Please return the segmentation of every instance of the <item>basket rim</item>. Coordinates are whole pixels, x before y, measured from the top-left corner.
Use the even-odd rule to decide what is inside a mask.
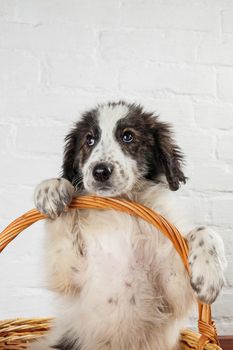
[[[170,239],[181,258],[187,271],[189,274],[188,251],[188,245],[186,240],[182,236],[178,229],[167,220],[163,216],[149,208],[141,204],[129,200],[109,197],[89,196],[81,196],[73,199],[68,209],[112,209],[127,213],[131,215],[137,216],[145,220],[159,229],[166,237]],[[35,222],[48,217],[35,209],[32,209],[19,217],[9,224],[0,234],[0,252],[21,232]],[[204,345],[209,342],[215,343],[219,345],[216,328],[211,315],[211,306],[198,302],[198,308],[199,316],[198,327],[201,334],[197,350],[203,349]]]

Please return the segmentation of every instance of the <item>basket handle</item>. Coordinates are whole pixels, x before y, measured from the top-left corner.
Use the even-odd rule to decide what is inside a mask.
[[[186,240],[181,236],[180,232],[161,215],[146,207],[138,203],[116,198],[109,198],[93,196],[80,196],[82,197],[74,198],[69,207],[71,208],[86,209],[113,209],[139,217],[150,223],[159,229],[166,237],[170,239],[183,262],[187,271],[189,272],[188,255],[188,245]],[[47,217],[35,209],[32,209],[15,220],[4,229],[0,234],[0,252],[21,232],[35,222],[47,218]],[[216,328],[211,316],[211,309],[210,305],[204,304],[198,302],[199,319],[198,326],[201,336],[198,343],[197,350],[203,350],[206,343],[210,342],[219,345]]]

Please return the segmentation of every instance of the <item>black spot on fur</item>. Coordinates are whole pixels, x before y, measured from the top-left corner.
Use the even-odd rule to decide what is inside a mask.
[[[133,295],[130,300],[130,302],[132,305],[136,305],[136,303],[135,296]]]
[[[114,298],[110,297],[108,300],[109,305],[110,304],[114,304],[117,305],[118,303],[118,298]]]
[[[215,294],[216,293],[216,289],[215,286],[211,285],[208,289],[208,292],[212,294]]]
[[[193,242],[195,239],[196,238],[194,234],[191,234],[190,238],[190,242]]]
[[[198,276],[196,281],[196,285],[197,284],[203,285],[204,283],[204,276]]]
[[[200,231],[205,229],[205,226],[200,226],[202,227],[198,227],[197,231]]]
[[[200,293],[202,288],[204,284],[204,276],[198,276],[196,280],[194,282],[192,279],[191,284],[191,285],[195,292],[196,291],[198,293]]]
[[[215,301],[222,286],[221,285],[219,289],[217,288],[213,285],[212,285],[208,288],[207,292],[209,296],[209,300],[207,300],[207,303],[213,303]]]
[[[63,336],[63,337],[56,345],[52,346],[51,345],[51,349],[64,350],[81,350],[81,345],[79,343],[78,339],[70,339],[69,336]]]
[[[46,204],[47,202],[45,198],[43,198],[42,205],[43,210],[46,208]]]
[[[210,255],[214,256],[215,255],[216,257],[217,254],[215,246],[211,246],[213,247],[208,250],[208,251]]]
[[[193,262],[194,261],[190,260],[188,261],[190,266],[192,267],[193,266]]]
[[[201,248],[204,244],[204,240],[202,238],[199,242],[199,245]]]

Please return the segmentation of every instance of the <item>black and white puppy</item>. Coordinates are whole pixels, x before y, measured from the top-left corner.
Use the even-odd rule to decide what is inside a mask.
[[[49,287],[62,295],[62,306],[51,334],[40,342],[32,345],[31,349],[92,350],[174,350],[179,348],[178,343],[179,332],[197,295],[200,300],[206,303],[213,302],[222,288],[224,278],[223,273],[226,266],[223,243],[218,234],[207,228],[200,227],[190,232],[186,232],[182,222],[186,215],[179,208],[174,193],[186,179],[182,170],[182,154],[172,138],[169,125],[160,122],[154,114],[145,112],[141,106],[119,102],[101,105],[85,113],[66,137],[62,178],[43,181],[35,190],[35,206],[51,218],[47,220],[48,231],[46,249]],[[177,226],[188,240],[190,248],[189,260],[191,272],[191,279],[187,274],[180,258],[169,241],[159,231],[143,220],[112,210],[65,210],[73,197],[82,194],[94,194],[104,196],[115,196],[132,199],[160,213]]]

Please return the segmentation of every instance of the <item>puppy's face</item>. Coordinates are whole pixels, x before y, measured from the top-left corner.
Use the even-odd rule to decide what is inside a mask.
[[[107,196],[115,196],[128,193],[138,186],[140,187],[140,181],[144,180],[157,181],[162,174],[166,175],[169,185],[172,190],[177,190],[181,181],[185,182],[185,178],[180,168],[182,157],[177,146],[175,146],[171,137],[168,125],[157,121],[157,117],[150,113],[145,113],[140,106],[131,105],[123,102],[102,105],[95,109],[84,114],[80,120],[66,137],[66,142],[63,167],[63,176],[73,183],[77,190],[83,188],[89,193]]]

